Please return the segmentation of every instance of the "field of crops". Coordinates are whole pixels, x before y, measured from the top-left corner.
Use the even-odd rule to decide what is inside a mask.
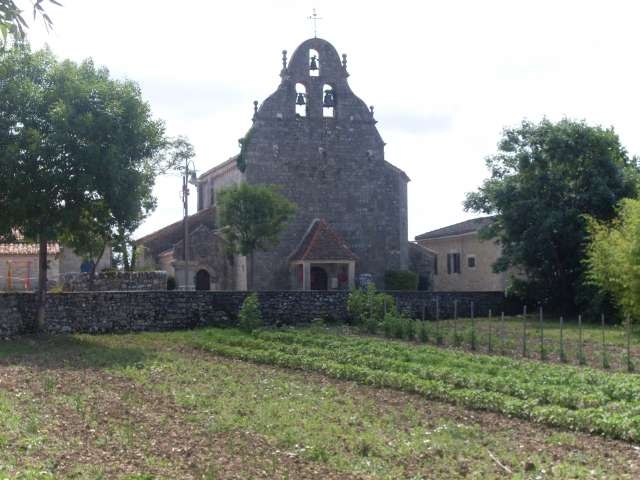
[[[372,329],[370,324],[363,325],[360,329],[366,332],[399,339],[414,340],[444,347],[451,347],[476,352],[578,365],[583,365],[615,371],[635,371],[637,361],[640,356],[640,330],[636,324],[629,328],[624,324],[612,325],[602,324],[592,319],[579,323],[576,317],[562,321],[547,316],[542,323],[535,314],[525,317],[461,318],[409,323],[407,318],[393,318],[389,325],[385,322]]]
[[[640,442],[640,382],[636,374],[612,373],[586,368],[464,353],[457,351],[372,338],[340,335],[315,331],[261,331],[250,335],[234,330],[211,329],[192,335],[185,335],[184,340],[192,345],[223,356],[309,371],[316,371],[335,378],[352,380],[364,384],[397,389],[471,408],[492,411],[553,426],[599,434],[612,438]]]

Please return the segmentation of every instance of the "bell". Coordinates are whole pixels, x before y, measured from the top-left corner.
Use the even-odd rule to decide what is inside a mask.
[[[305,101],[304,94],[302,93],[298,93],[297,96],[296,105],[305,105],[306,102]]]
[[[326,107],[331,108],[329,107],[334,107],[334,98],[332,90],[325,90],[325,93],[323,101],[323,106]]]
[[[311,57],[310,65],[309,69],[312,71],[314,71],[318,70],[317,59],[317,58],[315,55]]]

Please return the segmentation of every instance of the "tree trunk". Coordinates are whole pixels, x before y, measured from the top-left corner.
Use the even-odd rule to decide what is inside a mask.
[[[101,252],[93,262],[93,258],[92,260],[92,266],[89,277],[89,283],[88,287],[89,291],[93,291],[94,287],[95,273],[97,269],[97,267],[101,260],[104,255],[104,253],[106,249],[106,242],[102,248]]]
[[[131,260],[129,261],[128,247],[125,241],[123,252],[123,266],[124,270],[128,272],[132,272],[136,270],[138,261],[136,249],[135,245],[132,245]]]
[[[37,306],[36,327],[38,332],[43,332],[45,329],[45,308],[47,285],[48,280],[47,275],[48,262],[47,261],[47,240],[44,235],[40,235],[39,242],[39,275],[37,297]]]

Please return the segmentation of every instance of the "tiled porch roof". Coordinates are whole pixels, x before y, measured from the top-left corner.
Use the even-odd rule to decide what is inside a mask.
[[[314,219],[299,245],[289,257],[289,261],[356,261],[357,257],[351,250],[342,237],[323,219]]]

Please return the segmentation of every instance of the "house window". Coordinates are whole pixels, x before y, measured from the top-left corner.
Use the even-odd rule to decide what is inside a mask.
[[[215,190],[213,186],[211,186],[210,189],[210,205],[208,206],[214,206],[215,204]]]
[[[456,273],[460,273],[460,253],[448,253],[447,256],[447,273],[449,274]]]
[[[433,264],[433,274],[436,275],[438,274],[438,254],[434,255]]]
[[[474,255],[468,255],[467,258],[467,264],[469,269],[475,269],[476,267],[476,256]]]

